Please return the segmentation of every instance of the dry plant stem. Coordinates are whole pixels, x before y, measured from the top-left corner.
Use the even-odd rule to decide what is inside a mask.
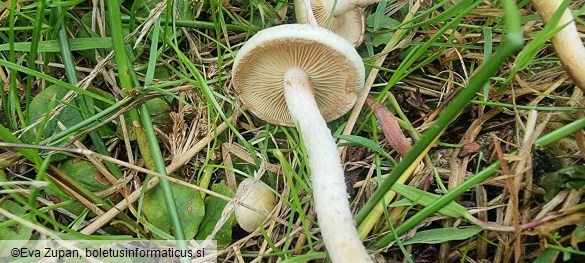
[[[224,171],[226,175],[226,180],[227,184],[230,189],[235,192],[237,188],[237,183],[235,177],[235,173],[233,170],[233,164],[232,160],[231,155],[226,145],[226,144],[230,144],[228,143],[223,143],[222,146],[222,155],[223,163],[225,167]]]
[[[463,182],[467,175],[467,169],[470,158],[470,156],[459,157],[462,148],[455,148],[451,156],[451,175],[449,176],[448,189],[451,190]],[[495,108],[475,119],[468,129],[463,135],[458,144],[464,145],[475,141],[481,130],[484,123],[503,111],[503,108]],[[452,250],[450,242],[446,242],[441,245],[440,252],[444,258],[448,258],[444,255]],[[455,221],[454,219],[446,219],[443,223],[443,227],[451,227]]]
[[[82,195],[78,193],[73,189],[71,188],[66,184],[62,182],[57,178],[49,173],[45,174],[56,184],[63,190],[68,194],[72,196],[73,198],[77,200],[84,206],[94,213],[99,216],[104,214],[104,211],[101,209],[94,203]]]
[[[572,16],[571,11],[567,8],[564,12],[557,26],[565,26],[551,40],[555,50],[566,71],[574,82],[581,90],[585,91],[585,49],[578,32]],[[532,4],[545,22],[548,23],[561,4],[563,0],[531,0]]]
[[[292,253],[295,255],[299,255],[303,253],[302,248],[300,248],[306,244],[307,238],[305,234],[301,232],[298,237],[295,246],[294,245],[295,252]],[[307,220],[307,223],[306,228],[310,229],[312,227],[312,223],[315,217],[315,211],[312,209],[308,210],[309,206],[309,204],[308,203],[304,210],[304,212],[309,220]],[[302,221],[300,217],[296,222],[295,226],[299,228],[302,223]]]
[[[501,167],[503,175],[506,176],[505,181],[507,190],[508,188],[510,203],[509,201],[510,208],[505,210],[506,215],[512,215],[514,223],[514,228],[517,229],[518,222],[517,203],[518,205],[517,194],[517,189],[512,182],[512,178],[513,174],[511,173],[507,163],[503,156],[503,152],[500,145],[500,141],[493,135],[495,147],[499,161],[502,164]],[[500,255],[504,258],[504,262],[509,262],[511,257],[510,244],[512,243],[516,244],[518,240],[515,237],[514,241],[511,241],[509,236],[503,236],[501,242],[502,246],[499,246],[495,253]],[[506,223],[507,216],[504,220],[504,223]],[[517,230],[515,234],[520,234]]]
[[[312,186],[314,201],[320,229],[326,247],[332,262],[371,262],[371,259],[357,234],[347,195],[344,174],[336,144],[332,137],[324,119],[321,115],[316,103],[308,75],[303,71],[296,69],[291,69],[284,74],[284,92],[288,110],[300,129],[309,160],[311,171]]]

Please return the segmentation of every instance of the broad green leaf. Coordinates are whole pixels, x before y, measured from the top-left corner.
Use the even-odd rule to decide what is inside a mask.
[[[98,128],[99,135],[103,138],[107,138],[111,137],[116,136],[116,129],[121,126],[113,124],[115,123],[110,122]],[[88,86],[87,90],[104,97],[109,99],[115,102],[115,96],[94,86]],[[112,105],[99,100],[93,100],[95,108],[99,111],[103,111]]]
[[[26,226],[16,223],[16,224],[0,229],[0,240],[28,240],[32,233],[32,229]],[[19,216],[25,214],[25,209],[16,203],[10,200],[5,200],[0,203],[0,208],[4,209],[13,214]]]
[[[174,7],[173,14],[176,14],[177,19],[186,20],[194,20],[194,12],[193,7],[195,2],[188,0],[174,0],[173,9]],[[145,18],[148,17],[152,9],[156,7],[160,2],[168,0],[144,0],[145,5],[136,11],[137,16]],[[166,34],[169,38],[173,38],[173,33],[177,37],[182,36],[183,32],[180,27],[173,30],[173,26],[170,22],[166,28],[165,27],[163,22],[161,29],[162,30],[166,30]],[[163,35],[159,36],[159,41],[163,41],[164,37]]]
[[[472,237],[482,231],[481,227],[473,226],[475,227],[463,228],[457,228],[453,227],[449,228],[440,228],[428,230],[420,231],[416,233],[413,237],[403,242],[403,245],[420,244],[420,243],[431,244],[437,244],[451,241],[468,239]]]
[[[63,162],[58,168],[63,172],[79,183],[79,185],[92,192],[98,192],[107,189],[111,184],[99,171],[94,165],[89,162],[79,158],[75,158]],[[67,204],[62,208],[74,214],[79,216],[86,212],[86,207],[78,201],[73,199],[55,184],[51,184],[44,188],[47,198],[56,204],[62,202],[71,201]],[[109,197],[113,202],[117,202],[120,197],[119,195],[113,195]],[[94,213],[90,213],[87,217],[93,217]]]
[[[32,229],[19,223],[14,224],[0,229],[0,257],[9,256],[10,250],[7,246],[1,245],[2,240],[21,240],[19,241],[13,241],[17,243],[11,243],[12,247],[9,248],[22,247],[32,235]],[[25,209],[16,203],[10,200],[4,200],[0,202],[0,207],[5,210],[17,216],[25,214]],[[0,215],[0,221],[5,221],[1,218],[4,216]]]
[[[61,164],[59,168],[65,173],[85,187],[89,190],[93,192],[104,190],[111,184],[99,171],[95,166],[89,162],[78,158],[68,160]]]
[[[577,224],[571,235],[571,245],[576,248],[580,243],[585,242],[585,220],[583,220]]]
[[[58,102],[56,105],[63,103],[61,100],[69,90],[67,89],[56,85],[52,85],[38,93],[33,99],[30,104],[29,115],[31,122],[34,122],[39,119],[44,117],[47,112],[47,106],[52,102]],[[43,140],[48,138],[53,135],[62,131],[57,125],[57,121],[61,122],[66,127],[70,127],[84,120],[77,107],[76,107],[69,102],[61,111],[57,116],[49,120],[44,128],[41,138]],[[39,126],[37,126],[29,131],[29,136],[34,139],[39,128]],[[50,158],[54,161],[65,159],[63,155],[54,155]],[[88,107],[93,108],[93,102],[90,98],[86,100]]]
[[[0,66],[3,66],[9,69],[13,69],[30,76],[33,76],[47,81],[54,84],[68,89],[92,98],[98,100],[105,102],[109,104],[114,104],[115,102],[87,90],[80,88],[75,85],[62,81],[56,78],[41,72],[34,70],[32,70],[19,64],[10,62],[10,61],[4,59],[0,59]]]
[[[187,240],[194,238],[205,215],[205,206],[199,192],[185,186],[172,183],[171,187],[185,236]],[[142,206],[142,214],[146,217],[149,222],[161,230],[173,233],[173,225],[167,209],[161,185],[158,185],[145,195]]]
[[[100,35],[96,32],[92,30],[92,18],[94,14],[93,11],[91,11],[86,13],[81,17],[80,21],[82,25],[85,28],[79,28],[77,35],[78,38],[86,38],[99,37]],[[110,37],[111,37],[111,32],[110,23],[105,23],[105,36]],[[123,32],[126,34],[129,32]],[[105,48],[107,47],[99,47],[101,48]],[[107,48],[112,48],[110,47],[112,46],[108,47]]]
[[[367,32],[370,36],[373,46],[377,47],[378,46],[387,44],[392,37],[396,31],[390,31],[391,28],[394,28],[401,24],[397,21],[386,15],[382,16],[376,16],[376,14],[372,14],[366,18],[366,23],[368,28],[378,28],[373,32]]]
[[[382,20],[380,21],[376,21],[377,16],[373,15],[371,15],[366,18],[366,23],[367,27],[373,28],[377,26],[381,28],[388,29],[394,28],[400,24],[398,21],[388,16],[381,16],[377,18]]]
[[[214,229],[216,224],[222,216],[223,209],[224,209],[228,202],[223,199],[213,196],[208,196],[205,200],[205,216],[199,228],[199,231],[195,239],[198,240],[204,240]],[[235,219],[233,212],[217,233],[214,238],[217,242],[217,245],[220,249],[228,245],[232,242],[232,226]],[[226,185],[223,183],[212,185],[212,191],[228,197],[234,197],[235,193]]]
[[[74,200],[68,195],[60,189],[55,184],[51,184],[44,188],[45,194],[46,194],[46,198],[56,204],[68,201],[68,204],[61,207],[74,215],[81,215],[86,209],[86,207],[76,200]]]
[[[392,186],[392,190],[406,198],[420,205],[426,206],[437,200],[440,196],[420,190],[416,188],[409,186],[401,184],[395,184]],[[440,209],[439,212],[447,216],[456,218],[463,217],[467,217],[471,216],[464,207],[452,201],[450,204]]]
[[[163,131],[168,133],[172,132],[172,120],[169,114],[172,110],[171,106],[162,98],[155,98],[150,100],[146,101],[146,105],[149,111],[153,124],[157,125],[157,127]],[[133,129],[130,118],[126,118],[126,131],[130,140],[132,141],[136,140],[136,136]],[[116,135],[121,139],[123,139],[123,130],[121,125],[117,125]]]
[[[81,17],[80,21],[81,23],[77,29],[76,38],[86,38],[91,39],[100,37],[100,34],[92,30],[92,20],[93,12],[91,11],[86,13]],[[78,50],[79,53],[88,59],[92,63],[97,63],[96,58],[96,50],[99,52],[106,49],[110,50],[112,48],[112,44],[110,40],[110,45],[107,47],[97,47],[90,49]],[[109,23],[105,23],[105,36],[111,39],[111,31]]]
[[[562,190],[566,188],[578,189],[585,186],[585,165],[575,165],[573,166],[566,167],[554,172],[546,174],[541,180],[541,186],[546,190],[545,200],[549,201],[555,196]]]
[[[169,114],[172,109],[169,105],[164,99],[160,98],[155,98],[150,100],[146,101],[146,105],[148,109],[151,116],[152,121],[155,123],[163,123],[172,121],[169,115]]]

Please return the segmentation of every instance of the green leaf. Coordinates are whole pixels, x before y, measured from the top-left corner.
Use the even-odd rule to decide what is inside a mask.
[[[199,192],[185,186],[172,183],[171,186],[174,198],[178,211],[180,220],[187,240],[194,238],[205,215],[205,206]],[[161,185],[158,185],[145,195],[142,207],[142,212],[149,222],[158,228],[169,233],[173,233],[171,218],[168,212]]]
[[[571,235],[571,245],[575,248],[577,248],[579,244],[580,243],[585,242],[585,220],[583,220],[577,224]]]
[[[575,165],[573,166],[566,167],[554,172],[546,174],[541,180],[541,186],[546,190],[545,200],[549,201],[555,196],[562,190],[566,188],[578,189],[585,186],[585,165]]]
[[[151,117],[152,122],[161,130],[166,133],[172,133],[172,120],[170,116],[170,112],[172,111],[172,107],[162,98],[155,98],[145,102]],[[126,117],[126,131],[128,135],[129,140],[134,141],[136,140],[136,135],[133,128],[131,119]],[[118,138],[123,139],[124,137],[123,128],[121,124],[116,127],[116,134]]]
[[[110,37],[95,37],[93,38],[75,38],[69,39],[70,47],[71,51],[91,50],[101,48],[112,49],[112,41]],[[60,45],[58,40],[48,40],[44,41],[39,41],[38,52],[42,53],[49,52],[60,52]],[[14,45],[14,50],[21,52],[29,52],[31,47],[31,42],[15,42]],[[5,51],[9,50],[9,44],[0,44],[0,51]]]
[[[29,115],[31,122],[36,122],[39,118],[44,118],[47,111],[47,105],[53,104],[57,107],[56,101],[58,104],[65,103],[60,100],[68,93],[68,89],[55,85],[51,85],[40,92],[34,97],[30,104],[29,111]],[[66,127],[70,127],[84,120],[77,107],[72,104],[67,104],[60,112],[57,116],[47,121],[42,132],[41,139],[42,140],[46,139],[62,131],[57,124],[58,121]],[[39,125],[28,131],[28,136],[31,138],[36,138],[36,135],[42,125]],[[51,157],[51,161],[57,161],[65,159],[66,155],[58,154]],[[89,108],[93,108],[93,101],[87,98],[86,102]],[[62,145],[63,143],[57,144]]]
[[[0,240],[19,240],[14,242],[16,243],[11,243],[12,247],[11,248],[22,247],[32,235],[32,229],[19,223],[14,224],[4,228],[0,228]],[[0,207],[15,215],[19,216],[25,214],[25,209],[14,202],[10,200],[4,200],[0,203]],[[5,257],[9,256],[10,250],[3,246],[0,249],[0,257]],[[4,221],[1,219],[0,217],[0,221]]]
[[[102,191],[108,188],[111,184],[99,171],[94,165],[89,162],[79,158],[75,158],[63,162],[59,167],[61,171],[69,176],[87,190],[94,192]],[[47,198],[56,204],[71,200],[70,203],[63,206],[64,209],[78,216],[85,213],[86,207],[76,200],[75,200],[55,184],[53,183],[44,188]],[[113,195],[109,197],[111,201],[115,202],[121,197],[118,195]],[[94,213],[91,213],[89,217],[93,217]]]
[[[437,244],[451,241],[468,239],[472,237],[482,231],[481,227],[473,226],[475,227],[463,228],[441,228],[422,231],[417,232],[413,237],[403,242],[403,245],[407,245],[423,243],[428,244]]]
[[[91,11],[86,13],[81,17],[80,21],[83,27],[84,28],[80,28],[77,34],[78,39],[79,38],[86,38],[99,37],[100,35],[96,32],[92,30],[92,23],[93,11]],[[105,27],[105,36],[110,37],[111,35],[111,31],[110,24],[106,22]]]
[[[163,123],[170,122],[172,121],[169,114],[172,109],[169,105],[164,99],[160,98],[155,98],[150,100],[146,101],[146,105],[148,109],[151,116],[152,121],[155,123]]]
[[[0,229],[0,240],[28,240],[32,234],[32,229],[26,226],[16,223],[16,224]],[[25,214],[25,209],[14,202],[10,200],[5,200],[0,203],[0,208],[4,209],[13,214],[19,216]]]
[[[89,162],[77,158],[65,161],[59,168],[65,173],[85,187],[89,190],[93,192],[101,191],[107,189],[110,183],[100,172],[95,166]]]
[[[420,205],[426,206],[430,204],[436,200],[440,198],[440,196],[420,190],[416,188],[409,186],[401,184],[394,184],[391,189],[406,198]],[[463,217],[469,217],[471,216],[464,207],[454,202],[450,202],[448,205],[440,209],[439,212],[447,216],[456,218]]]
[[[221,219],[223,210],[228,202],[223,199],[214,196],[210,196],[205,199],[205,216],[199,228],[199,231],[195,239],[198,240],[204,240],[214,229],[217,222]],[[220,249],[228,245],[232,242],[232,226],[236,216],[232,213],[224,224],[217,233],[214,238],[217,242],[217,245]],[[228,186],[223,183],[212,185],[212,191],[232,198],[236,195]]]
[[[373,46],[377,47],[378,46],[387,44],[392,37],[396,31],[390,31],[390,29],[395,28],[401,23],[393,19],[388,16],[376,16],[374,13],[366,18],[366,23],[368,28],[379,28],[372,32],[369,32]]]
[[[186,20],[194,20],[193,1],[187,0],[174,0],[173,9],[173,14],[176,15],[177,19]],[[145,0],[142,8],[138,9],[136,13],[137,16],[145,18],[149,16],[150,11],[163,1],[168,1],[166,0]],[[166,30],[166,34],[169,38],[173,38],[174,33],[176,38],[182,36],[183,32],[180,27],[173,30],[174,27],[170,21],[165,29],[164,23],[161,24],[161,30]],[[161,35],[159,37],[159,41],[163,41],[165,36]],[[170,6],[170,4],[166,7]],[[151,35],[148,36],[151,37]]]
[[[376,17],[375,15],[371,15],[366,18],[366,23],[367,27],[373,28],[377,26],[380,28],[389,29],[394,28],[399,25],[400,25],[400,22],[388,16],[384,16]],[[378,19],[378,21],[375,20]]]
[[[74,200],[62,190],[57,186],[53,183],[48,186],[44,188],[44,191],[47,199],[52,201],[53,203],[58,204],[63,202],[70,201],[65,205],[61,207],[66,210],[75,215],[81,215],[86,209],[86,207],[76,200]]]

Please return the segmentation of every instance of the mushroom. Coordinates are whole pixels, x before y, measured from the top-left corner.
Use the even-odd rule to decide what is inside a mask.
[[[298,23],[306,23],[327,28],[346,39],[355,46],[359,46],[363,41],[365,29],[365,25],[362,7],[372,4],[384,1],[386,0],[295,0],[295,14]]]
[[[236,206],[235,213],[236,220],[240,227],[247,232],[252,232],[257,228],[259,223],[261,223],[266,219],[266,215],[276,206],[276,199],[275,195],[268,186],[261,182],[255,182],[251,177],[243,180],[237,188],[236,195],[238,198],[243,197],[242,203],[257,210],[265,212],[265,214],[258,213],[244,206]]]
[[[363,41],[365,29],[365,23],[362,8],[353,6],[349,10],[342,12],[336,12],[340,10],[335,8],[335,13],[332,13],[334,0],[295,0],[295,10],[296,18],[298,23],[310,24],[326,28],[341,36],[351,43],[355,46],[359,46]],[[341,1],[338,1],[338,7]]]
[[[551,40],[554,48],[558,55],[561,62],[569,75],[574,82],[576,86],[585,92],[585,47],[580,37],[572,15],[570,9],[566,8],[557,24],[558,27],[563,27],[560,31],[559,30]],[[561,8],[562,0],[531,0],[532,4],[540,15],[545,23],[550,23],[553,16],[558,9]]]
[[[372,262],[358,235],[349,205],[344,174],[336,144],[325,122],[344,115],[355,103],[357,95],[363,89],[365,74],[364,66],[360,56],[349,42],[329,30],[307,24],[289,24],[277,26],[260,31],[244,44],[235,58],[232,75],[233,84],[243,103],[254,115],[268,122],[287,126],[298,125],[302,136],[309,160],[312,177],[312,188],[316,213],[323,240],[332,262]]]

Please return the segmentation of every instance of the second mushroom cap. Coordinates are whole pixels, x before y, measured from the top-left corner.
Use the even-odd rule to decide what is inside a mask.
[[[295,126],[287,108],[283,92],[284,88],[283,77],[288,70],[298,69],[307,73],[312,84],[314,96],[323,117],[327,122],[339,117],[347,112],[355,103],[358,95],[362,90],[365,77],[365,70],[361,58],[352,45],[341,37],[326,29],[306,24],[286,24],[262,30],[248,40],[246,44],[241,48],[234,62],[233,71],[233,83],[242,101],[254,115],[268,122],[288,126]]]
[[[359,6],[352,6],[351,10],[339,14],[335,14],[332,9],[335,0],[295,0],[295,15],[298,23],[309,24],[326,28],[341,36],[355,46],[359,46],[363,42],[365,31],[365,22],[362,8]]]

